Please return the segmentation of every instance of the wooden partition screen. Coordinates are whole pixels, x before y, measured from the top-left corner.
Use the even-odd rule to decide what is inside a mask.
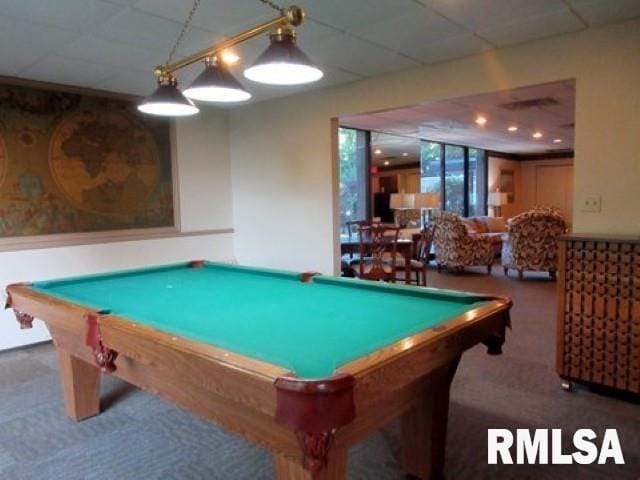
[[[640,394],[640,237],[617,237],[602,235],[569,235],[561,238],[559,259],[557,349],[556,365],[558,374],[564,379],[585,382]]]

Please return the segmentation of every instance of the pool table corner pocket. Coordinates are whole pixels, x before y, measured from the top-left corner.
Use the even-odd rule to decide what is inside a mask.
[[[33,323],[34,317],[25,312],[23,312],[13,307],[13,311],[21,329],[29,329],[33,328]],[[5,304],[5,309],[12,308],[12,298],[8,287],[27,286],[31,283],[23,282],[12,284],[7,286],[5,293],[6,297]]]
[[[277,395],[276,422],[294,430],[297,439],[302,452],[304,467],[312,473],[318,473],[327,466],[329,452],[337,429],[350,423],[355,419],[354,389],[355,379],[351,374],[337,373],[330,378],[316,380],[307,380],[298,378],[292,375],[277,378],[275,384]]]

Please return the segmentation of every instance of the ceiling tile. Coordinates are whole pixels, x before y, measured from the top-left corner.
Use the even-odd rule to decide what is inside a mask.
[[[344,31],[351,31],[365,24],[377,23],[387,19],[391,19],[416,6],[412,0],[301,0],[297,2],[305,11],[309,17]]]
[[[263,88],[255,98],[281,96],[427,63],[447,60],[479,52],[494,46],[475,33],[480,30],[497,43],[505,45],[579,28],[576,22],[607,23],[640,15],[640,0],[405,0],[300,0],[309,15],[307,20],[298,30],[298,43],[305,52],[326,71],[326,77],[316,84],[293,88]],[[77,84],[110,83],[110,89],[141,91],[153,88],[152,66],[165,62],[192,4],[192,0],[0,0],[0,74],[26,76],[28,72],[39,78]],[[204,48],[221,39],[275,16],[275,12],[256,0],[203,0],[176,54],[176,59]],[[269,45],[266,33],[237,47],[242,61],[231,70],[242,80],[242,71]],[[187,84],[201,71],[202,65],[195,65],[177,73],[181,84]],[[575,20],[568,11],[568,4],[574,10]],[[549,113],[557,116],[558,112],[552,109]]]
[[[146,96],[151,94],[155,88],[155,82],[152,75],[137,71],[121,71],[96,83],[95,87],[104,90],[142,96]]]
[[[297,28],[297,42],[300,47],[304,49],[305,45],[311,44],[328,39],[343,33],[342,31],[333,27],[318,22],[310,18],[305,21],[301,26]]]
[[[414,67],[419,65],[417,62],[361,39],[346,34],[334,36],[322,42],[318,42],[304,47],[306,53],[318,63],[338,67],[350,72],[365,76],[369,76],[395,70]]]
[[[248,27],[265,21],[280,14],[276,11],[256,1],[249,1],[207,0],[200,3],[192,19],[192,25],[213,32],[219,38],[231,35]],[[183,25],[192,6],[192,2],[183,0],[139,0],[134,5],[135,9],[176,21]]]
[[[424,63],[432,63],[459,58],[481,52],[493,48],[490,44],[482,39],[472,34],[464,34],[454,37],[436,39],[435,41],[415,43],[411,51],[405,51],[408,55]]]
[[[573,7],[580,17],[590,25],[598,25],[631,19],[640,16],[640,0],[568,0],[568,3]]]
[[[2,15],[22,19],[34,23],[71,30],[88,31],[98,24],[111,17],[122,10],[121,6],[99,0],[64,0],[64,5],[59,1],[25,0],[2,0]]]
[[[190,55],[201,50],[209,48],[217,42],[217,38],[216,35],[209,31],[198,27],[189,27],[186,31],[176,51],[176,58],[184,56]],[[171,49],[166,49],[164,56],[166,57]],[[172,46],[173,46],[177,37],[173,39]]]
[[[562,0],[485,0],[481,1],[473,0],[418,0],[422,3],[434,9],[448,18],[473,32],[500,27],[504,24],[526,19],[526,18],[567,8]]]
[[[582,22],[568,9],[563,9],[551,13],[528,17],[521,21],[517,20],[489,30],[480,31],[479,35],[498,46],[505,46],[564,33],[580,30],[585,28]]]
[[[441,16],[419,4],[413,4],[389,18],[380,18],[375,22],[363,22],[351,29],[351,33],[370,41],[412,57],[417,57],[423,50],[423,45],[441,41],[445,39],[466,33],[464,29],[447,20]]]
[[[126,9],[103,23],[95,32],[96,35],[109,40],[129,44],[141,48],[164,51],[169,52],[182,27],[180,23],[144,13],[133,9]]]
[[[0,16],[0,75],[15,75],[59,47],[79,37],[79,33],[52,27],[42,26],[16,19]]]
[[[21,76],[31,79],[69,85],[74,85],[86,87],[92,87],[109,76],[114,74],[113,67],[88,62],[81,60],[65,58],[54,55],[49,55],[22,72]]]
[[[91,35],[85,35],[58,50],[60,56],[129,69],[147,72],[152,77],[153,68],[161,62],[161,57],[155,52],[126,44],[112,41]]]

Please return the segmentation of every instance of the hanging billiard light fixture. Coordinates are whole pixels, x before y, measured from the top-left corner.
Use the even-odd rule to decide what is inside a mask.
[[[228,66],[222,61],[223,53],[230,48],[258,35],[270,31],[271,44],[252,66],[244,71],[245,78],[258,82],[275,85],[295,85],[308,83],[319,80],[323,74],[296,45],[296,34],[294,28],[302,24],[305,14],[301,7],[293,6],[286,8],[278,7],[268,0],[258,0],[279,11],[279,16],[178,61],[170,63],[190,24],[200,0],[195,0],[184,25],[173,47],[166,63],[155,68],[154,73],[158,80],[158,88],[137,107],[141,112],[157,115],[174,116],[192,115],[200,111],[191,100],[213,102],[238,102],[248,100],[252,96],[230,72]],[[174,75],[177,71],[200,60],[205,60],[205,69],[182,94],[178,88],[178,83]]]
[[[216,57],[212,58],[208,57],[205,60],[205,69],[191,84],[184,92],[185,97],[195,100],[209,102],[238,102],[245,101],[251,98],[251,94],[246,90],[242,86],[228,70],[225,64]]]
[[[309,58],[296,46],[296,32],[291,27],[279,27],[272,32],[270,36],[271,44],[257,59],[252,66],[244,70],[244,77],[257,82],[274,85],[296,85],[310,83],[318,80],[323,77],[323,72],[311,62]]]
[[[161,116],[188,116],[198,113],[199,109],[187,98],[180,91],[177,86],[177,80],[171,75],[166,77],[159,77],[158,82],[158,86],[151,96],[147,97],[142,103],[138,105],[138,110],[144,113]]]

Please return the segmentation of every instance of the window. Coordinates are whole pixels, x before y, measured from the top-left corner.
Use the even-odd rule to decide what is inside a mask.
[[[477,216],[486,215],[487,211],[486,205],[487,191],[487,170],[486,157],[483,150],[472,148],[468,148],[467,189],[468,187],[468,211],[467,216]]]
[[[421,192],[439,194],[441,190],[441,173],[442,145],[438,143],[423,141],[420,149],[421,171]]]
[[[445,145],[445,172],[444,209],[465,216],[465,149],[459,146]]]
[[[340,128],[339,132],[340,204],[340,224],[342,233],[346,232],[346,222],[353,220],[367,219],[367,202],[369,187],[369,178],[367,153],[367,132],[348,128]]]
[[[487,165],[485,152],[479,149],[428,141],[421,141],[421,192],[440,194],[443,209],[464,216],[471,216],[486,215]]]

